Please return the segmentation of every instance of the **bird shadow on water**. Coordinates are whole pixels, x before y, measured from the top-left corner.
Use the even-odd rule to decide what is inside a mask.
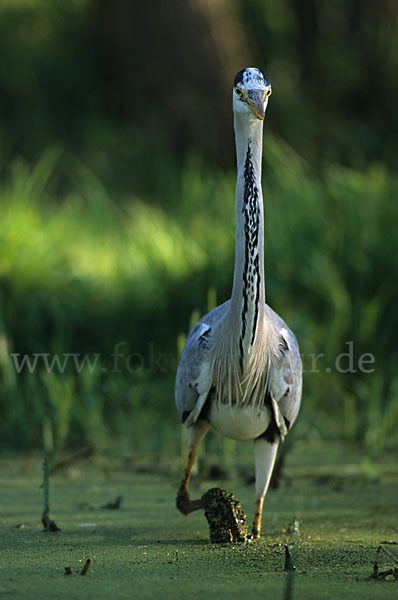
[[[185,538],[168,537],[165,533],[161,526],[155,529],[152,527],[149,533],[148,528],[139,528],[132,526],[108,526],[104,527],[99,525],[89,533],[89,537],[102,545],[109,546],[117,545],[142,546],[150,546],[169,545],[178,547],[187,546],[203,546],[209,543],[209,537],[196,537],[188,536]],[[69,540],[87,539],[87,528],[83,527],[77,529],[66,531]]]
[[[165,538],[156,540],[150,539],[141,538],[135,541],[137,545],[154,546],[164,545],[173,546],[180,548],[184,547],[201,546],[205,546],[210,543],[208,538],[189,538],[185,539],[169,538]]]
[[[39,531],[25,531],[23,535],[24,548],[33,548],[46,541],[57,546],[85,543],[89,540],[91,544],[99,544],[102,546],[132,546],[136,547],[149,546],[155,547],[160,545],[178,547],[206,546],[209,542],[209,537],[196,537],[188,536],[184,538],[169,537],[164,535],[164,532],[160,528],[158,537],[155,531],[153,535],[148,536],[148,531],[143,532],[132,526],[122,527],[118,526],[106,527],[98,526],[92,528],[84,527],[70,528],[66,527],[62,527],[61,531],[54,533]]]

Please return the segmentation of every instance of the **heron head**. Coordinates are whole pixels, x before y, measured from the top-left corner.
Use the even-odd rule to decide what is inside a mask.
[[[272,91],[270,79],[264,72],[257,68],[248,67],[238,72],[234,79],[233,98],[233,108],[235,113],[241,114],[245,114],[251,119],[255,119],[264,120],[265,112],[269,97]]]

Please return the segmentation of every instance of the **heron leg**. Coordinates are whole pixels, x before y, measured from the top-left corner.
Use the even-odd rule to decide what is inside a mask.
[[[256,499],[254,517],[252,529],[252,534],[255,538],[260,536],[262,513],[264,498],[268,489],[276,457],[278,446],[278,442],[270,443],[266,440],[262,438],[259,438],[254,441],[255,464],[256,486]]]
[[[182,476],[176,500],[176,505],[182,514],[187,515],[196,510],[203,508],[201,500],[191,500],[189,492],[189,484],[198,446],[203,439],[209,429],[210,425],[206,421],[200,420],[188,429],[190,438],[190,445],[187,462]]]

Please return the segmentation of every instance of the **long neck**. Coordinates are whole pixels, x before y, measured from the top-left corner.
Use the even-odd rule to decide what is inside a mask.
[[[213,345],[210,359],[211,363],[213,382],[218,400],[222,402],[245,404],[253,402],[260,407],[264,401],[264,392],[268,384],[269,369],[271,357],[275,355],[277,344],[274,330],[265,316],[264,251],[264,222],[261,181],[262,133],[262,121],[249,120],[235,114],[235,129],[238,173],[236,191],[236,240],[234,282],[229,310],[213,333]]]
[[[236,238],[234,280],[229,315],[231,319],[231,325],[239,339],[239,361],[242,373],[250,358],[251,351],[264,316],[265,291],[264,276],[264,221],[261,179],[262,141],[263,122],[259,120],[249,120],[239,115],[235,115],[235,125],[237,168],[236,203]]]

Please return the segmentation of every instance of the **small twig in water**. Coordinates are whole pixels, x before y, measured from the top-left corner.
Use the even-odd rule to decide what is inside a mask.
[[[102,509],[114,509],[112,510],[118,509],[120,508],[122,500],[122,496],[118,496],[112,503],[111,501],[101,506]]]
[[[56,532],[61,531],[60,529],[54,521],[50,519],[49,518],[44,512],[42,516],[43,531],[48,532]]]
[[[377,578],[379,573],[379,568],[378,563],[376,560],[374,563],[373,570],[373,574],[372,576],[373,578]]]
[[[381,551],[382,551],[388,555],[396,564],[398,563],[398,559],[396,559],[394,555],[386,548],[380,545],[377,550],[377,554],[378,553]]]
[[[290,571],[294,571],[296,568],[293,562],[292,556],[288,544],[285,544],[285,570]]]
[[[380,544],[397,545],[398,545],[398,542],[394,541],[390,541],[387,540],[380,542]]]
[[[43,471],[43,497],[44,509],[44,513],[48,514],[49,512],[49,470],[48,459],[46,455],[44,457],[42,469]]]
[[[179,553],[177,549],[176,552],[176,562],[179,562]]]
[[[381,580],[382,580],[386,579],[389,575],[393,576],[395,580],[398,580],[398,568],[392,568],[382,572],[378,572],[377,575],[374,572],[370,578],[372,579]]]
[[[394,580],[398,580],[398,567],[392,568],[385,571],[380,572],[378,561],[376,560],[373,566],[373,572],[369,579],[374,579],[379,581],[385,579],[392,574]],[[391,559],[396,563],[398,563],[398,561],[392,553],[384,547],[380,545],[376,551],[378,555],[382,551]]]
[[[43,503],[44,507],[42,517],[43,530],[47,532],[56,532],[60,530],[54,521],[50,519],[49,514],[49,472],[48,459],[45,454],[43,464]]]
[[[91,563],[91,559],[89,558],[88,558],[85,563],[80,573],[80,575],[86,575],[87,572],[89,568]]]
[[[294,517],[292,521],[292,523],[290,523],[288,527],[287,532],[293,536],[299,534],[299,530],[300,522],[298,518],[296,517]]]

